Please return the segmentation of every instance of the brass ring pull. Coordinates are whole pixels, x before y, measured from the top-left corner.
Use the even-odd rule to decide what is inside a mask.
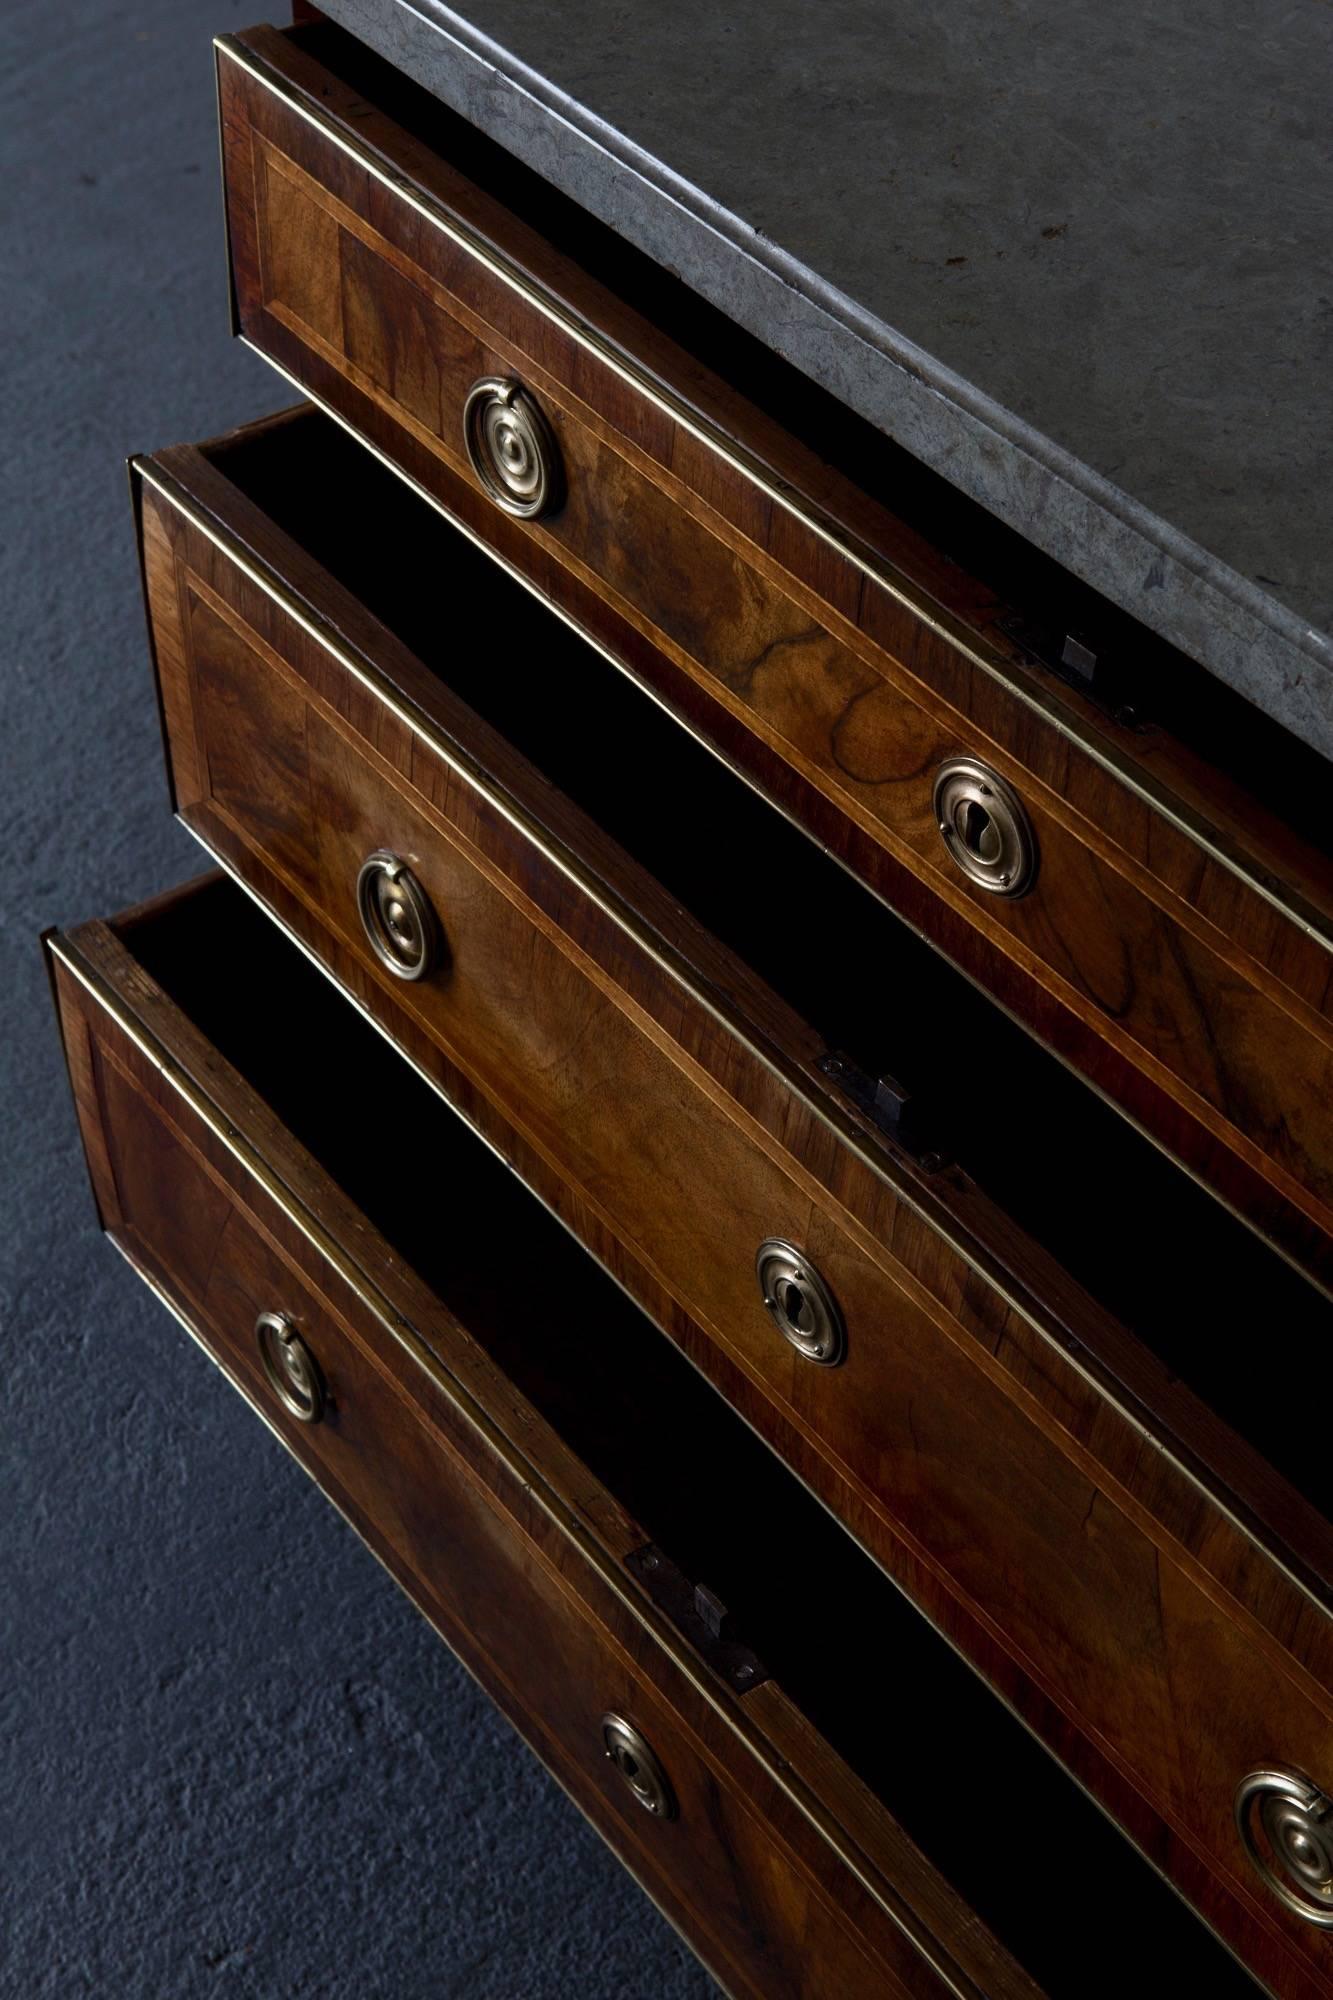
[[[380,962],[396,977],[410,982],[425,978],[437,961],[439,949],[439,928],[432,905],[408,864],[391,851],[380,849],[370,854],[360,868],[356,888],[358,907],[366,937]]]
[[[953,861],[973,884],[993,894],[1011,898],[1023,895],[1035,879],[1037,864],[1036,841],[1025,809],[1015,791],[1001,776],[974,758],[962,757],[947,761],[937,771],[933,792],[933,809],[940,834]]]
[[[325,1409],[325,1391],[318,1365],[288,1315],[267,1311],[260,1314],[255,1323],[255,1334],[265,1376],[286,1410],[299,1421],[309,1424],[321,1422]]]
[[[1243,1779],[1235,1794],[1234,1809],[1239,1836],[1255,1869],[1284,1906],[1306,1922],[1321,1928],[1333,1928],[1333,1800],[1296,1772],[1279,1768],[1255,1770]]]
[[[485,492],[503,510],[521,518],[533,518],[556,511],[564,496],[563,464],[556,438],[539,404],[518,381],[496,377],[482,377],[469,390],[463,409],[464,442],[470,463]]]
[[[660,1762],[642,1734],[625,1718],[614,1713],[602,1716],[601,1729],[605,1753],[617,1770],[638,1803],[653,1816],[665,1819],[675,1819],[678,1810],[674,1793]]]
[[[805,1358],[824,1366],[835,1366],[843,1359],[846,1349],[845,1327],[837,1302],[819,1270],[804,1253],[783,1239],[766,1239],[759,1247],[756,1257],[756,1272],[764,1305],[785,1339]]]

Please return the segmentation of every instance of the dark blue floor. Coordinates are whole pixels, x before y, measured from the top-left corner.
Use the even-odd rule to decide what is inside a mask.
[[[288,400],[282,384],[227,338],[209,37],[252,18],[227,0],[75,0],[59,9],[9,1],[0,8],[0,423],[5,671],[0,766],[6,1019],[0,1125],[0,1992],[9,2000],[187,2000],[196,1994],[362,2000],[700,2000],[715,1990],[668,1928],[366,1553],[96,1232],[36,942],[41,927],[106,913],[201,869],[203,858],[167,814],[122,463],[127,453],[214,432]]]

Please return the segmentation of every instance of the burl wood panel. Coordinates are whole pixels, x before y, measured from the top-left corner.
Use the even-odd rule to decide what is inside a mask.
[[[241,331],[554,599],[1046,1041],[1120,1103],[1166,1148],[1326,1284],[1333,1284],[1333,885],[1328,864],[1160,733],[1141,738],[1020,662],[996,625],[1004,608],[835,476],[492,201],[273,30],[221,45],[220,85],[234,280]],[[463,455],[460,416],[466,389],[482,374],[517,375],[543,403],[564,454],[569,499],[550,521],[516,524],[485,501]],[[978,753],[1013,782],[1029,809],[1041,853],[1035,891],[1014,902],[971,888],[946,856],[931,812],[932,775],[948,755]],[[570,328],[571,315],[594,327],[675,399],[667,408]],[[761,464],[776,493],[694,431],[700,418]],[[834,523],[852,554],[822,538],[782,496],[789,491]],[[505,270],[450,229],[497,245]],[[372,167],[378,161],[413,188],[413,203]],[[856,560],[860,553],[899,580],[888,585]]]
[[[142,488],[143,556],[179,814],[317,955],[500,1149],[1093,1790],[1253,1966],[1289,1954],[1332,1992],[1330,1944],[1265,1903],[1238,1848],[1230,1798],[1244,1771],[1277,1755],[1315,1771],[1333,1769],[1330,1528],[995,1212],[956,1168],[932,1176],[837,1117],[813,1067],[820,1042],[288,541],[199,454],[181,450],[147,468],[210,519],[203,533],[155,483]],[[407,857],[443,921],[448,962],[409,988],[380,971],[360,932],[353,887],[364,854],[384,845]],[[813,1369],[778,1338],[754,1289],[753,1252],[772,1233],[802,1242],[827,1274],[849,1323],[849,1360],[838,1370]],[[1004,1284],[992,1275],[995,1244],[1006,1247]],[[227,554],[234,531],[248,574]]]
[[[825,1745],[808,1751],[804,1723],[771,1685],[753,1739],[767,1749],[768,1765],[756,1760],[700,1679],[656,1644],[632,1597],[587,1555],[592,1530],[611,1559],[611,1574],[644,1537],[432,1298],[401,1274],[386,1247],[146,977],[105,926],[91,925],[55,943],[57,992],[81,1122],[105,1225],[138,1268],[173,1301],[196,1337],[381,1558],[728,1989],[761,2000],[842,2000],[846,1995],[1035,2000],[1041,1996]],[[314,1427],[290,1418],[266,1384],[250,1329],[261,1310],[285,1311],[318,1360],[328,1392],[327,1415]],[[630,1798],[601,1749],[600,1716],[609,1709],[630,1716],[658,1751],[678,1797],[679,1818],[656,1822]],[[772,1773],[818,1772],[817,1806],[855,1846],[860,1874],[842,1863]],[[389,1297],[370,1301],[340,1257],[344,1243],[389,1280]],[[133,1042],[80,980],[104,980],[136,1029]],[[207,1086],[208,1118],[171,1081],[179,1074]],[[289,1191],[276,1200],[247,1159]],[[888,1912],[902,1910],[930,1962]],[[317,1247],[310,1225],[334,1239],[331,1254]],[[420,1363],[438,1353],[449,1375]]]

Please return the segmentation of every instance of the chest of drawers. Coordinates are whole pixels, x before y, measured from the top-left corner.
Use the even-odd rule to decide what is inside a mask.
[[[1299,1419],[1328,1334],[1332,878],[1309,788],[1319,760],[1114,619],[1109,654],[1044,633],[1096,617],[1077,589],[909,480],[892,508],[866,442],[719,327],[346,36],[321,24],[223,38],[217,52],[235,328],[318,404],[131,467],[148,619],[174,810],[229,876],[47,941],[73,1085],[102,1223],[489,1689],[729,1991],[759,1995],[1123,1993],[1151,1929],[1210,1991],[1333,1994],[1333,1856],[1320,1781],[1333,1785],[1333,1556],[1327,1482]]]

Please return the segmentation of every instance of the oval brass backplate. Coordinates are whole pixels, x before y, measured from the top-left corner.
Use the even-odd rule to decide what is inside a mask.
[[[497,377],[483,377],[473,384],[465,400],[463,416],[464,443],[470,463],[485,492],[503,510],[521,518],[533,518],[556,511],[564,495],[563,463],[555,436],[538,402],[518,381]]]
[[[320,1372],[309,1349],[288,1316],[279,1312],[265,1311],[257,1317],[254,1330],[264,1374],[284,1408],[299,1421],[309,1424],[320,1423],[325,1411],[325,1390]]]
[[[805,1358],[824,1366],[836,1366],[846,1354],[846,1336],[842,1315],[832,1292],[815,1265],[800,1249],[783,1239],[765,1239],[756,1253],[756,1272],[764,1305],[785,1339]]]
[[[1037,865],[1037,847],[1029,819],[1020,799],[1006,780],[974,758],[954,758],[939,767],[933,790],[933,807],[939,832],[953,861],[970,881],[988,892],[1010,898],[1023,895],[1034,883]]]
[[[388,849],[372,851],[359,870],[356,887],[358,908],[365,934],[379,961],[396,977],[409,982],[423,979],[433,968],[439,955],[440,929],[428,896],[406,862]]]
[[[609,1712],[602,1717],[601,1727],[604,1750],[638,1803],[648,1812],[657,1818],[672,1819],[678,1815],[675,1795],[660,1762],[642,1734],[625,1717]]]
[[[1237,1789],[1234,1805],[1236,1824],[1247,1855],[1262,1879],[1283,1905],[1306,1922],[1323,1929],[1333,1928],[1333,1800],[1294,1770],[1275,1768],[1249,1772]]]

